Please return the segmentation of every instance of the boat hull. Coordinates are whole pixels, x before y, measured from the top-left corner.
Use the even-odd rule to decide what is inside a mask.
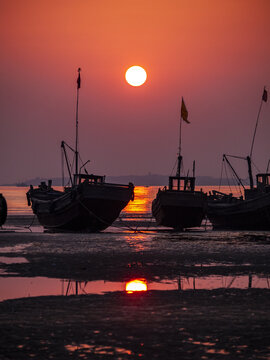
[[[133,185],[128,186],[104,183],[99,185],[93,184],[79,186],[54,199],[46,200],[36,197],[34,193],[30,194],[33,212],[36,214],[41,225],[52,231],[74,231],[97,232],[104,230],[114,222],[119,215],[121,211],[133,197]]]
[[[201,226],[201,223],[205,215],[206,199],[205,194],[201,192],[193,191],[195,192],[176,191],[164,190],[160,190],[157,194],[156,198],[152,201],[152,213],[155,218],[158,225],[169,227],[176,229],[181,230],[188,228],[197,227]]]
[[[207,217],[211,222],[214,229],[221,229],[244,230],[270,230],[270,193],[266,193],[255,198],[247,200],[243,200],[235,203],[228,203],[216,202],[209,200],[207,208]]]
[[[0,226],[1,226],[5,223],[7,216],[7,203],[5,198],[1,193],[0,195]]]

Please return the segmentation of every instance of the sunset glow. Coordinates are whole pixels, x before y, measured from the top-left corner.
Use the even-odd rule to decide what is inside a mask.
[[[189,113],[190,125],[183,128],[183,154],[187,172],[192,161],[196,160],[196,175],[220,177],[221,156],[225,152],[244,156],[249,149],[264,86],[270,90],[269,74],[270,48],[267,44],[267,36],[270,32],[270,1],[233,0],[223,1],[185,1],[173,0],[169,2],[159,0],[150,2],[117,1],[70,1],[2,0],[1,5],[1,68],[5,69],[1,75],[1,83],[4,90],[1,95],[2,131],[1,149],[5,154],[1,162],[0,184],[14,184],[38,177],[59,177],[60,140],[64,140],[74,147],[74,135],[73,130],[76,95],[76,68],[82,66],[79,111],[80,153],[86,159],[92,159],[87,169],[92,173],[100,173],[108,176],[158,174],[167,174],[172,170],[178,139],[179,100],[184,97]],[[258,169],[265,169],[269,158],[268,135],[270,130],[269,101],[262,107],[254,151],[254,160]],[[125,77],[127,70],[135,65],[141,68],[144,77],[138,85]],[[247,176],[244,167],[241,176]]]
[[[139,86],[143,85],[145,82],[147,77],[147,73],[146,72],[142,67],[138,66],[131,66],[126,72],[125,77],[127,82],[131,85],[136,87]]]
[[[147,291],[147,284],[145,280],[139,279],[141,280],[137,279],[131,281],[126,284],[126,292],[129,293],[145,291]]]
[[[136,186],[134,190],[134,201],[128,203],[128,204],[125,209],[125,212],[134,214],[135,213],[140,213],[150,211],[149,198],[150,198],[149,193],[149,188]]]

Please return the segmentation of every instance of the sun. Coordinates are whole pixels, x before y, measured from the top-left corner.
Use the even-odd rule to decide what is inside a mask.
[[[132,66],[126,71],[125,76],[127,82],[132,86],[138,87],[144,84],[147,78],[147,74],[145,70],[140,66]]]

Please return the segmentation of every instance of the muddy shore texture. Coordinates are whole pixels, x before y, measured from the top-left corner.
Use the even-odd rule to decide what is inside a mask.
[[[127,294],[123,292],[115,292],[102,295],[56,296],[32,297],[0,302],[0,359],[180,359],[270,359],[270,289],[247,288],[243,289],[227,288],[212,290],[198,290],[150,291],[140,294]],[[0,233],[0,256],[27,258],[27,263],[1,264],[1,268],[6,271],[0,276],[39,276],[86,281],[96,280],[125,281],[138,277],[144,277],[149,281],[170,279],[180,276],[204,277],[210,275],[243,275],[270,276],[270,234],[259,232],[200,232],[182,233],[164,232],[140,233],[107,231],[101,234],[72,234],[16,233]]]

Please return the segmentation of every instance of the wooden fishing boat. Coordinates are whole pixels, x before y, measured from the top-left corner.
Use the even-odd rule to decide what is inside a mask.
[[[85,168],[86,163],[80,167],[85,169],[86,174],[81,174],[79,170],[78,137],[78,93],[80,86],[80,68],[77,83],[77,100],[76,123],[76,146],[75,151],[63,141],[61,147],[66,160],[71,185],[64,187],[64,191],[59,191],[52,188],[50,179],[47,185],[44,181],[35,189],[32,185],[27,193],[28,205],[32,207],[33,212],[37,215],[39,222],[47,229],[54,231],[76,231],[97,232],[105,229],[113,223],[117,218],[122,210],[134,196],[134,187],[131,182],[127,185],[106,183],[105,176],[93,175],[89,175]],[[73,177],[67,156],[66,145],[75,153],[75,172]]]
[[[0,192],[0,226],[1,226],[5,223],[7,216],[7,203],[5,198]]]
[[[212,191],[208,197],[207,216],[211,222],[214,229],[252,230],[270,230],[270,173],[260,173],[256,175],[256,186],[253,186],[253,180],[249,188],[244,188],[244,196],[236,197],[231,194],[226,194],[216,191]],[[248,156],[248,163],[250,163],[250,159]]]
[[[106,183],[103,176],[76,174],[77,184],[70,187],[66,187],[64,191],[57,191],[52,188],[50,182],[47,186],[44,182],[37,188],[30,187],[30,190],[27,192],[28,204],[32,206],[33,211],[37,216],[40,223],[47,229],[54,230],[84,231],[89,232],[97,232],[105,229],[113,223],[117,218],[122,210],[133,197],[133,193],[134,189],[133,184],[125,185]]]
[[[182,163],[181,148],[181,124],[182,120],[187,122],[187,112],[183,98],[182,99],[179,144],[178,162],[176,176],[169,176],[169,186],[159,190],[155,198],[152,203],[152,213],[155,218],[158,225],[160,225],[173,228],[181,231],[188,228],[198,227],[200,226],[205,215],[207,197],[205,193],[195,190],[195,163],[193,163],[193,176],[180,176]]]
[[[250,153],[250,155],[245,158],[241,157],[236,157],[238,158],[246,160],[248,165],[249,187],[245,187],[228,159],[228,155],[223,155],[223,161],[228,164],[239,185],[243,187],[244,195],[236,197],[231,194],[226,194],[213,190],[208,197],[207,212],[207,216],[211,222],[214,229],[252,230],[270,230],[270,173],[268,172],[269,162],[265,173],[258,173],[256,176],[256,186],[254,186],[252,170],[252,163],[251,159],[253,148],[259,117],[261,111],[262,103],[267,101],[267,92],[264,87],[263,94],[255,127]]]
[[[152,213],[156,220],[157,224],[176,229],[181,231],[187,228],[200,227],[205,214],[206,206],[206,194],[201,191],[195,191],[195,177],[181,176],[169,176],[169,186],[159,190],[155,198],[152,203]]]

